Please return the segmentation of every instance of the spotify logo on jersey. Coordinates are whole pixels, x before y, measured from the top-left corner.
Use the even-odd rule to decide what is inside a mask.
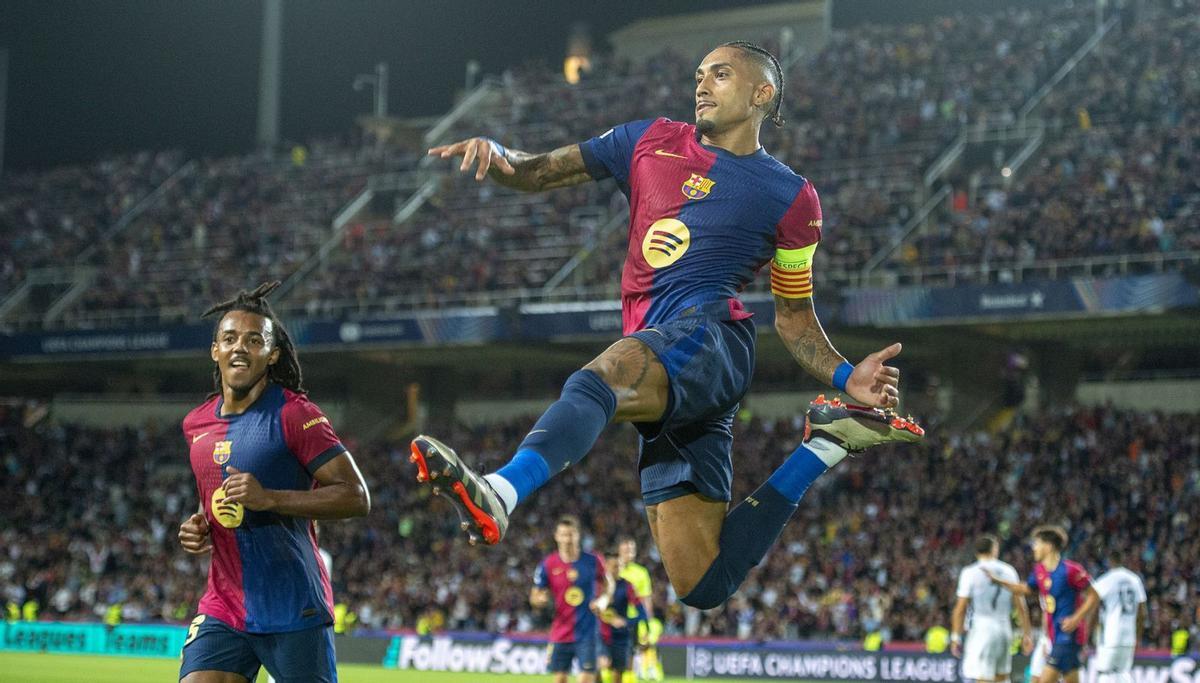
[[[643,240],[642,251],[644,257],[651,267],[658,269],[668,266],[678,260],[687,250],[690,244],[690,232],[687,226],[677,219],[664,218],[657,221],[651,225]]]

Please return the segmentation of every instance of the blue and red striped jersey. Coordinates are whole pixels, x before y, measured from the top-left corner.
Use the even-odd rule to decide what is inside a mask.
[[[1067,633],[1061,630],[1061,622],[1074,614],[1084,601],[1084,593],[1092,581],[1088,572],[1078,563],[1063,559],[1053,571],[1048,571],[1041,563],[1037,563],[1027,580],[1029,587],[1038,590],[1041,607],[1045,615],[1047,636],[1052,644],[1068,644],[1074,642],[1080,645],[1087,644],[1086,624],[1081,623],[1073,633]]]
[[[627,580],[617,577],[613,597],[608,609],[604,613],[600,626],[600,633],[602,641],[607,645],[613,644],[614,637],[619,641],[627,640],[635,630],[636,622],[640,619],[645,619],[646,613],[636,594],[633,585]],[[624,626],[615,626],[610,623],[610,618],[618,617],[626,621]],[[637,609],[638,619],[628,618],[630,605],[635,605]]]
[[[534,578],[535,587],[550,589],[555,609],[551,629],[550,640],[554,643],[584,642],[598,637],[596,616],[590,609],[591,602],[604,590],[606,571],[602,559],[593,553],[583,552],[575,562],[565,562],[557,551],[546,557],[538,566]]]
[[[306,397],[271,383],[249,409],[240,414],[221,416],[222,396],[215,396],[186,415],[182,430],[190,448],[190,459],[212,538],[213,549],[206,591],[199,602],[199,612],[216,618],[237,629],[253,633],[274,633],[301,630],[332,622],[333,595],[327,571],[319,554],[313,521],[269,512],[243,510],[241,505],[225,503],[223,485],[229,466],[254,475],[265,489],[308,490],[317,487],[313,474],[324,464],[346,451],[321,410]]]
[[[695,126],[661,118],[622,124],[579,145],[588,171],[594,179],[613,177],[629,199],[631,213],[627,254],[621,282],[624,331],[625,335],[671,319],[696,306],[727,300],[730,319],[748,318],[737,297],[769,260],[773,293],[788,298],[804,298],[812,295],[812,260],[821,232],[822,219],[819,199],[811,183],[761,149],[744,157],[699,142]]]

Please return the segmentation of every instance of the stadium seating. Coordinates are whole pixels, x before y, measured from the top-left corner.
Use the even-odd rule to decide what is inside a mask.
[[[1058,6],[947,18],[927,25],[869,26],[835,34],[829,45],[788,67],[786,128],[764,127],[764,145],[815,182],[826,213],[819,279],[829,287],[853,282],[870,258],[899,239],[904,224],[930,192],[922,178],[931,161],[967,126],[1008,124],[1031,94],[1092,32],[1091,7]],[[1083,256],[1187,250],[1197,243],[1192,174],[1171,172],[1187,162],[1189,145],[1171,145],[1194,131],[1194,85],[1178,67],[1194,47],[1195,19],[1178,15],[1170,31],[1152,32],[1139,22],[1153,20],[1153,1],[1143,17],[1130,13],[1095,56],[1053,93],[1039,114],[1068,124],[1051,128],[1043,152],[996,210],[988,205],[995,193],[933,218],[930,229],[898,248],[886,268],[899,271]],[[103,240],[91,263],[101,268],[96,284],[60,317],[68,327],[184,318],[233,289],[292,274],[327,239],[334,215],[374,174],[414,168],[416,150],[396,150],[349,139],[312,143],[305,162],[254,155],[203,161],[114,240]],[[447,169],[433,198],[402,227],[365,219],[347,230],[346,240],[289,294],[289,310],[343,314],[531,298],[585,245],[599,246],[554,296],[613,296],[624,251],[623,202],[612,182],[533,196],[485,185]],[[601,57],[581,85],[567,86],[549,66],[536,64],[511,68],[499,93],[457,123],[449,137],[486,133],[520,149],[542,150],[588,138],[616,122],[659,115],[691,119],[691,72],[697,56],[667,53],[638,65]],[[7,187],[44,187],[41,201],[27,191],[3,202],[7,237],[0,252],[1,289],[15,288],[32,264],[71,264],[78,242],[96,242],[103,229],[74,229],[75,239],[17,238],[17,215],[54,197],[72,205],[96,205],[62,169],[5,180]],[[1088,183],[1117,157],[1130,169],[1148,142],[1162,149],[1141,181],[1158,189],[1148,195],[1131,187],[1101,199],[1087,198]],[[1095,83],[1115,66],[1129,82],[1168,72],[1133,101],[1122,101]],[[148,176],[131,166],[97,164],[100,186],[145,176],[145,191],[164,175]],[[1078,229],[1091,218],[1062,219],[1062,215],[1099,205],[1117,207],[1109,228]],[[1072,132],[1076,103],[1087,107],[1097,125],[1092,132]],[[1174,111],[1177,125],[1137,125],[1146,115],[1170,121]],[[31,240],[41,240],[33,261],[23,258]],[[1145,206],[1165,206],[1175,214],[1152,216]]]
[[[931,623],[947,623],[958,568],[971,560],[971,542],[978,533],[996,532],[1004,539],[1003,556],[1024,572],[1031,564],[1023,539],[1039,522],[1065,523],[1072,531],[1069,555],[1097,573],[1104,549],[1120,546],[1145,579],[1150,598],[1147,644],[1165,646],[1174,622],[1189,620],[1200,578],[1200,518],[1192,512],[1200,495],[1200,414],[1170,416],[1102,407],[1070,407],[1019,418],[1002,435],[933,430],[927,443],[895,457],[873,451],[845,463],[810,490],[778,545],[728,604],[704,614],[683,608],[670,593],[660,564],[646,557],[650,539],[639,501],[632,429],[611,429],[588,458],[553,481],[516,515],[502,551],[471,548],[455,533],[457,518],[446,503],[429,504],[411,480],[406,443],[350,445],[371,488],[375,511],[367,519],[320,524],[321,545],[333,554],[335,594],[369,627],[412,628],[422,613],[441,611],[449,628],[508,632],[544,628],[546,615],[531,611],[526,600],[534,566],[553,546],[551,526],[560,512],[583,512],[586,547],[610,550],[620,534],[635,534],[656,580],[656,602],[670,633],[755,638],[861,638],[865,631],[882,627],[893,639],[918,640]],[[182,553],[176,538],[177,525],[196,505],[194,483],[174,425],[114,430],[50,424],[25,427],[23,408],[0,405],[0,498],[6,501],[6,523],[0,530],[0,598],[8,601],[39,600],[45,619],[94,619],[111,603],[122,602],[127,621],[187,621],[204,586],[205,561]],[[794,446],[803,428],[798,421],[767,423],[755,420],[736,425],[735,499],[747,495]],[[479,428],[446,425],[430,428],[487,468],[501,464],[533,419]]]

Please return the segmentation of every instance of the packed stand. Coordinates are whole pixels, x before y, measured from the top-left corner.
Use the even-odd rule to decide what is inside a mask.
[[[948,17],[926,25],[858,28],[835,36],[823,50],[791,67],[787,76],[785,128],[764,125],[764,146],[777,157],[814,181],[821,195],[825,216],[822,279],[841,282],[897,236],[912,212],[924,166],[968,123],[1013,121],[1020,106],[1091,32],[1089,12],[1063,5],[1041,11],[1009,10],[990,15]],[[293,298],[325,312],[479,303],[532,296],[582,248],[593,247],[590,258],[569,282],[569,292],[581,296],[613,296],[625,250],[623,224],[605,235],[594,230],[623,215],[626,206],[612,182],[537,195],[522,194],[451,172],[430,205],[399,230],[374,229],[373,237],[339,253],[315,272]],[[580,85],[563,84],[560,73],[544,65],[527,65],[508,72],[500,97],[460,123],[452,138],[486,133],[514,149],[544,151],[590,138],[617,123],[654,116],[693,121],[693,74],[697,57],[668,52],[642,63],[600,58]]]
[[[956,270],[959,278],[974,265],[989,268],[1021,267],[1045,260],[1166,254],[1200,250],[1200,182],[1196,174],[1200,143],[1200,72],[1190,65],[1200,48],[1200,17],[1194,3],[1132,3],[1121,16],[1122,21],[1051,95],[1039,113],[1051,122],[1046,145],[1019,182],[1010,188],[995,187],[955,207],[942,221],[898,255],[896,265]]]
[[[262,154],[202,160],[165,191],[164,196],[115,238],[102,244],[91,261],[102,269],[98,280],[63,317],[73,328],[111,324],[114,319],[142,322],[171,322],[190,319],[233,288],[271,280],[285,280],[332,235],[332,223],[339,210],[362,191],[371,175],[414,166],[415,152],[392,146],[374,145],[369,140],[333,139],[312,142],[282,154]]]
[[[103,239],[122,217],[178,169],[182,162],[178,152],[144,153],[110,156],[89,164],[59,167],[50,170],[0,174],[0,300],[17,288],[32,271],[43,268],[70,267],[80,254]]]
[[[515,515],[503,546],[477,549],[464,543],[453,510],[412,484],[407,443],[378,446],[347,441],[372,489],[373,512],[367,519],[320,524],[320,543],[332,554],[335,597],[348,605],[362,628],[414,628],[419,619],[436,614],[447,629],[516,632],[545,629],[549,615],[529,609],[527,598],[534,567],[553,547],[553,522],[564,511],[582,514],[586,548],[611,551],[620,535],[633,534],[655,579],[655,604],[670,634],[766,639],[859,639],[877,630],[892,640],[919,640],[932,624],[947,625],[958,570],[971,560],[972,541],[980,533],[998,533],[1003,540],[1002,556],[1024,574],[1032,568],[1025,538],[1038,523],[1063,523],[1071,532],[1070,556],[1098,575],[1105,551],[1115,543],[1125,550],[1132,568],[1144,576],[1150,599],[1146,645],[1165,646],[1174,628],[1196,628],[1200,578],[1200,517],[1193,513],[1200,498],[1200,414],[1178,415],[1073,406],[1021,417],[1001,435],[932,430],[926,443],[892,454],[882,449],[848,460],[810,489],[779,543],[728,603],[707,613],[683,608],[672,594],[649,538],[637,483],[634,433],[627,427],[610,429],[589,457],[552,481]],[[48,424],[26,426],[22,408],[0,406],[0,492],[9,509],[0,536],[0,599],[18,604],[35,598],[45,619],[98,619],[113,603],[121,603],[125,620],[187,622],[204,587],[207,561],[183,553],[176,537],[176,526],[196,505],[194,484],[179,431],[173,424],[131,429],[99,429]],[[736,425],[735,501],[750,493],[795,446],[804,431],[800,419],[770,423],[750,418]],[[486,469],[502,463],[533,421],[527,419],[486,427],[432,429]]]

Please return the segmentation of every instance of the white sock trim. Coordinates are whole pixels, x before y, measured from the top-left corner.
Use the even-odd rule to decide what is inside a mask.
[[[503,503],[505,507],[506,512],[511,513],[517,504],[518,498],[517,492],[511,483],[506,479],[497,473],[493,473],[484,476],[484,479],[489,482]]]
[[[847,456],[847,450],[839,445],[821,437],[813,437],[809,441],[805,442],[805,446],[830,468],[834,466]]]

